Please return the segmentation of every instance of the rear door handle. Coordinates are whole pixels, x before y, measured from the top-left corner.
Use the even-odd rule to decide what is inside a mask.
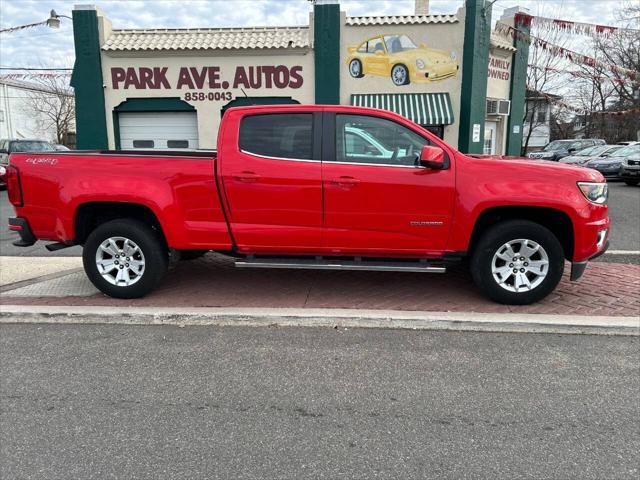
[[[342,177],[332,179],[331,178],[330,183],[337,185],[344,186],[354,186],[361,182],[357,179],[353,177],[347,176],[340,176]]]
[[[257,181],[262,177],[254,172],[248,171],[244,171],[239,173],[235,173],[231,175],[234,180],[244,182],[255,182]]]

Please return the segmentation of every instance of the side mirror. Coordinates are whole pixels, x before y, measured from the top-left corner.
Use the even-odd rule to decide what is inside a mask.
[[[576,150],[576,148],[569,148],[568,150],[568,154],[569,152],[570,154],[575,152]]]
[[[5,149],[0,149],[0,154],[8,154],[8,151]]]
[[[422,148],[419,160],[420,164],[428,168],[436,170],[441,170],[446,167],[445,158],[445,153],[443,149],[439,147],[428,145],[422,146]]]

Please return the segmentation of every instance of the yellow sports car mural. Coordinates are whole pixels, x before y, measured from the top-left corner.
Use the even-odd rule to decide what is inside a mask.
[[[447,52],[442,50],[427,48],[421,43],[418,47],[407,35],[402,34],[398,35],[379,35],[368,39],[358,46],[348,48],[347,64],[350,75],[354,78],[360,78],[366,75],[389,76],[394,84],[398,86],[406,85],[412,82],[427,82],[445,79],[456,75],[459,68],[455,52]]]

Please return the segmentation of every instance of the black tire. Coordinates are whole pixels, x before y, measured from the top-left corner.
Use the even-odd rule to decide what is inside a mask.
[[[349,69],[349,74],[354,78],[362,78],[364,75],[362,62],[358,59],[354,59],[350,61],[348,71]],[[357,72],[360,72],[358,73],[354,73],[354,68],[351,67],[353,66],[357,66]]]
[[[640,180],[624,180],[625,183],[630,186],[637,186],[640,182]]]
[[[181,250],[180,253],[180,259],[181,261],[185,261],[194,260],[200,258],[205,255],[208,251],[209,250]]]
[[[107,295],[116,298],[129,299],[142,297],[155,288],[167,272],[168,264],[168,251],[164,240],[160,234],[147,225],[139,221],[131,219],[117,219],[102,224],[90,233],[84,245],[83,254],[83,263],[85,272],[94,286]],[[132,241],[138,246],[144,256],[144,269],[138,279],[132,284],[127,286],[111,284],[99,271],[96,261],[96,255],[101,244],[113,237],[123,237]]]
[[[498,303],[516,305],[527,305],[538,301],[544,298],[555,289],[562,277],[564,266],[564,254],[562,246],[554,234],[542,225],[531,221],[521,220],[508,220],[500,223],[490,228],[482,235],[473,252],[470,265],[472,277],[479,289],[488,297]],[[540,284],[529,290],[517,292],[511,291],[500,285],[492,273],[492,264],[494,255],[507,243],[518,239],[526,239],[534,241],[544,249],[548,258],[548,263],[546,275]]]
[[[409,85],[410,81],[410,77],[409,79],[410,74],[408,69],[405,65],[401,64],[397,64],[392,67],[391,74],[391,79],[395,86]],[[398,71],[403,72],[402,78],[396,78],[395,72]]]

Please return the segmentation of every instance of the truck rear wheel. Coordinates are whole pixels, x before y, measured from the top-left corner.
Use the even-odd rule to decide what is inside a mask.
[[[553,233],[543,226],[534,222],[522,220],[511,220],[497,224],[484,233],[473,253],[470,266],[474,282],[485,295],[498,303],[520,305],[530,304],[541,300],[554,290],[561,279],[564,268],[564,255],[562,246]]]
[[[91,232],[85,243],[83,251],[83,262],[85,271],[89,279],[100,291],[112,297],[127,299],[142,297],[156,287],[167,271],[168,265],[168,256],[167,249],[160,235],[144,223],[130,219],[119,219],[104,223]]]

